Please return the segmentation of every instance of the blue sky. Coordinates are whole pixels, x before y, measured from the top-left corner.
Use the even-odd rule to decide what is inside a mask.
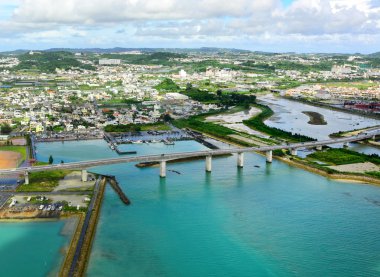
[[[283,2],[285,6],[289,6],[293,1],[294,0],[282,0],[282,2]]]
[[[263,51],[288,52],[336,52],[353,53],[357,52],[368,53],[380,51],[380,0],[236,0],[232,1],[210,0],[89,0],[0,0],[0,36],[1,40],[0,51],[18,49],[44,49],[54,47],[191,47],[211,46],[216,47],[230,47]]]

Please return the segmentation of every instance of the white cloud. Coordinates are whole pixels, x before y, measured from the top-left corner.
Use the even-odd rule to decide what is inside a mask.
[[[292,38],[295,48],[309,42],[319,46],[321,41],[339,47],[339,42],[354,49],[358,45],[380,44],[380,6],[378,0],[294,0],[290,6],[284,6],[281,0],[239,0],[231,1],[209,0],[107,0],[22,0],[16,1],[0,0],[0,6],[18,7],[9,13],[9,17],[0,21],[0,37],[4,39],[19,38],[21,42],[43,41],[47,43],[68,42],[78,42],[100,44],[104,40],[111,44],[140,43],[153,41],[157,43],[170,41],[176,43],[192,41],[204,45],[208,43],[235,42],[238,48],[240,43],[247,45],[251,42],[257,44],[261,41],[268,43],[282,45],[281,41]]]
[[[73,23],[82,23],[87,24],[103,22],[113,22],[141,20],[159,20],[182,19],[200,19],[227,16],[237,17],[250,16],[255,13],[268,12],[275,7],[280,6],[281,0],[268,0],[264,1],[256,0],[238,0],[232,1],[206,0],[192,0],[187,1],[173,0],[110,0],[106,1],[102,0],[67,0],[63,1],[41,0],[24,0],[19,7],[14,12],[14,19],[18,21]]]

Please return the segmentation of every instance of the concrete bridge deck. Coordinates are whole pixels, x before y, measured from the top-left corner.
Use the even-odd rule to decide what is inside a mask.
[[[278,145],[270,146],[254,147],[238,148],[224,149],[201,151],[176,153],[156,155],[150,155],[130,157],[125,157],[102,159],[77,162],[73,162],[62,164],[40,166],[9,169],[0,170],[0,175],[16,174],[25,174],[26,178],[29,173],[53,170],[83,170],[84,174],[81,178],[85,181],[87,180],[85,170],[92,167],[122,163],[139,162],[160,162],[161,165],[160,176],[165,178],[166,164],[167,161],[179,159],[199,157],[206,157],[206,170],[211,172],[211,157],[214,156],[230,154],[238,154],[238,166],[243,167],[243,153],[248,152],[267,152],[267,162],[272,162],[272,151],[283,149],[291,149],[292,155],[296,155],[296,150],[300,148],[319,148],[328,145],[341,143],[346,144],[350,142],[360,141],[368,139],[374,139],[376,135],[380,135],[380,130],[377,130],[354,136],[327,140]]]

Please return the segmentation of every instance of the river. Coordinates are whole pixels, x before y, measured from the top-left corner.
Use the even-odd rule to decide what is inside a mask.
[[[260,103],[267,105],[274,111],[274,115],[264,122],[269,126],[304,135],[320,140],[329,139],[329,135],[340,131],[347,131],[380,125],[380,120],[370,118],[358,115],[313,106],[303,103],[273,96],[272,94],[269,94],[258,98]],[[353,150],[368,154],[380,154],[380,149],[375,147],[353,143],[352,143],[348,146]],[[327,123],[327,125],[315,125],[309,124],[309,117],[301,112],[308,111],[316,112],[322,115]],[[341,145],[337,145],[337,147],[341,147]]]
[[[370,185],[338,182],[276,161],[266,165],[264,157],[256,154],[246,154],[245,168],[236,169],[236,156],[213,159],[213,173],[205,173],[203,161],[193,161],[168,165],[167,179],[158,178],[158,168],[137,168],[132,164],[122,164],[95,168],[89,171],[114,175],[132,202],[132,206],[125,206],[111,189],[107,187],[88,269],[87,276],[380,276],[380,187]],[[55,160],[74,161],[116,156],[102,140],[82,142],[48,143],[38,145],[39,158],[46,161],[51,153]],[[194,141],[182,141],[171,147],[160,144],[122,146],[129,150],[136,150],[139,155],[198,150],[206,149]]]

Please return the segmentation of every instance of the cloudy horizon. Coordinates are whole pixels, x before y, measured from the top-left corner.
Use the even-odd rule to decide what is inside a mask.
[[[111,48],[115,47],[138,48],[187,48],[212,47],[245,49],[255,51],[282,52],[309,52],[360,53],[366,54],[380,51],[380,0],[243,0],[229,1],[207,0],[192,1],[166,0],[110,0],[106,2],[99,0],[67,0],[63,1],[41,0],[0,0],[0,36],[3,42],[0,51],[21,49],[74,48]]]

